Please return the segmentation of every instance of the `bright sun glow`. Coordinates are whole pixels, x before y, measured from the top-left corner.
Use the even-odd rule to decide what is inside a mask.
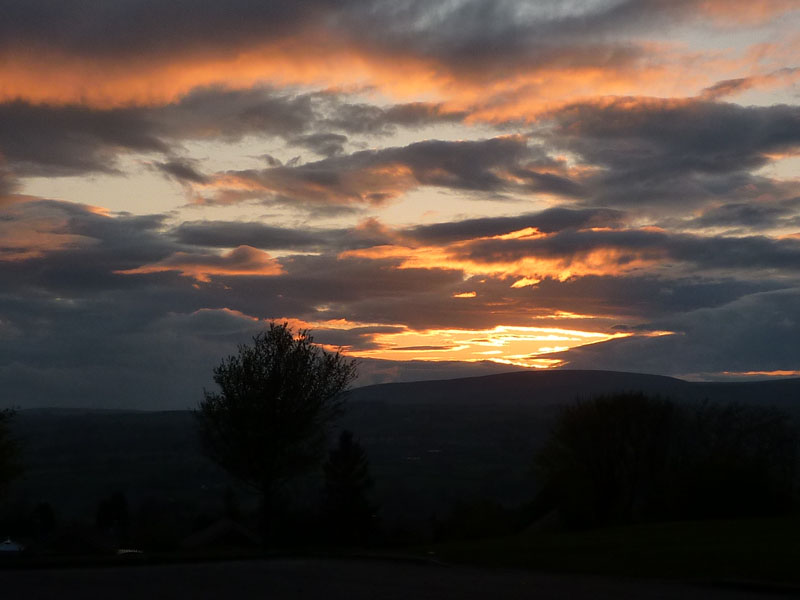
[[[372,350],[353,351],[348,353],[357,357],[393,360],[466,361],[471,362],[487,360],[499,363],[525,367],[546,368],[557,366],[564,361],[548,358],[547,354],[564,351],[575,347],[632,335],[628,333],[617,333],[613,334],[556,328],[498,326],[491,329],[472,330],[447,329],[423,331],[409,331],[377,335],[374,339],[380,348]]]

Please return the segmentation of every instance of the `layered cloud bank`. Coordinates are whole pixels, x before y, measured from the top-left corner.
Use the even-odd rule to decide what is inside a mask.
[[[317,341],[363,359],[360,383],[481,373],[512,368],[604,368],[699,377],[791,375],[800,371],[800,88],[800,8],[795,1],[588,0],[580,2],[459,1],[253,2],[83,2],[79,11],[53,1],[0,1],[0,363],[0,382],[13,405],[192,407],[217,361],[275,318],[315,330]]]

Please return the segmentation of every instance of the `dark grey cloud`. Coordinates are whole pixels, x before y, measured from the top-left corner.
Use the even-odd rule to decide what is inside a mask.
[[[186,158],[176,158],[166,162],[157,162],[153,165],[165,174],[178,180],[192,183],[203,184],[209,181],[208,177],[199,171],[197,166],[197,162]]]
[[[323,343],[365,349],[373,347],[373,334],[398,332],[401,325],[416,328],[480,328],[502,323],[586,327],[586,322],[542,318],[557,310],[604,315],[591,326],[639,331],[658,328],[689,331],[700,323],[692,343],[710,353],[717,343],[742,344],[753,335],[760,352],[770,334],[757,332],[758,327],[776,330],[777,346],[793,357],[786,345],[797,319],[796,292],[779,290],[795,284],[786,267],[771,277],[765,273],[709,278],[701,269],[693,274],[662,273],[629,277],[586,277],[562,282],[546,279],[533,288],[511,289],[509,280],[481,277],[464,278],[462,271],[447,269],[398,269],[399,261],[337,257],[336,251],[320,248],[321,254],[282,257],[283,275],[273,277],[214,275],[205,284],[174,272],[125,275],[116,272],[167,259],[179,251],[190,257],[204,247],[242,245],[247,234],[266,244],[309,244],[317,234],[249,224],[191,223],[168,229],[163,216],[105,215],[76,204],[52,201],[24,202],[17,212],[5,211],[14,228],[33,222],[60,235],[81,235],[82,243],[60,247],[23,260],[0,261],[0,381],[10,401],[20,405],[73,405],[181,408],[195,404],[217,361],[264,326],[258,319],[294,317],[318,321],[341,319],[398,325],[358,327],[348,331],[322,327],[316,338]],[[553,236],[581,234],[580,227],[617,222],[619,212],[587,211],[544,211],[519,221],[468,221],[454,232],[418,229],[416,234],[431,239],[455,239],[470,233],[506,232],[533,223],[555,230]],[[707,246],[708,253],[733,254],[721,262],[727,267],[772,246],[749,238],[738,256],[733,246]],[[422,373],[411,365],[369,364],[365,384],[409,370],[418,377]],[[725,337],[724,327],[745,326],[748,311],[760,311],[750,330],[743,328],[740,338]],[[766,348],[763,360],[751,363],[779,368],[787,362],[780,353]],[[793,257],[788,246],[779,246],[780,255],[761,258],[759,264],[788,264]],[[682,352],[703,362],[685,348],[658,350],[652,354],[664,358],[663,370]],[[695,256],[694,238],[683,236],[675,244]],[[645,362],[650,347],[638,347],[627,355]],[[623,358],[613,364],[610,351],[598,364],[621,369]],[[656,338],[625,342],[661,344],[677,338]],[[452,295],[475,290],[476,297],[461,300]],[[701,264],[721,264],[708,257]],[[625,229],[604,233],[625,235]]]
[[[441,104],[420,102],[391,105],[387,107],[367,104],[342,102],[329,95],[327,117],[321,120],[321,126],[327,126],[354,134],[388,135],[396,131],[398,127],[416,128],[438,124],[461,122],[468,116],[468,112],[449,110]]]
[[[697,217],[680,222],[676,220],[672,224],[680,224],[690,228],[726,228],[732,231],[742,233],[763,230],[782,228],[800,228],[800,197],[794,197],[771,202],[767,201],[755,202],[738,202],[714,206],[705,210]]]
[[[421,242],[439,244],[485,237],[502,235],[530,227],[536,228],[543,233],[551,233],[567,229],[578,229],[592,227],[603,227],[618,228],[623,226],[625,219],[625,212],[609,209],[571,209],[558,207],[535,213],[529,213],[511,217],[488,217],[418,226],[405,230],[403,234]]]
[[[315,117],[310,95],[295,95],[264,90],[229,91],[214,89],[195,90],[177,103],[161,107],[138,107],[98,109],[74,105],[61,106],[35,105],[20,101],[0,103],[0,149],[10,168],[19,175],[72,175],[95,171],[115,173],[119,156],[125,152],[162,153],[171,159],[161,167],[168,172],[187,174],[188,159],[175,158],[172,154],[180,156],[180,142],[192,139],[215,139],[234,142],[246,135],[294,136],[312,125]],[[202,176],[195,172],[194,179]]]
[[[164,154],[167,160],[157,165],[164,171],[180,179],[201,182],[204,177],[189,158],[182,158],[182,142],[190,140],[211,140],[233,143],[247,136],[265,136],[283,139],[287,144],[328,156],[342,153],[348,137],[338,132],[389,135],[399,126],[416,126],[450,120],[454,117],[437,106],[420,103],[380,107],[351,102],[348,96],[329,92],[296,93],[260,88],[241,90],[202,88],[193,91],[175,103],[151,107],[96,108],[74,105],[60,106],[35,104],[19,101],[0,103],[0,150],[9,168],[19,175],[73,175],[90,172],[116,172],[119,155],[135,152]]]
[[[683,262],[706,270],[723,269],[738,271],[770,269],[794,273],[800,270],[800,240],[791,238],[779,239],[761,236],[731,237],[708,237],[649,230],[580,231],[566,230],[547,237],[532,238],[479,240],[455,250],[459,257],[487,263],[516,261],[527,257],[560,259],[569,264],[595,251],[612,249],[619,252],[616,256],[606,257],[604,264],[622,266],[640,257],[660,263]]]
[[[79,106],[59,107],[35,106],[20,101],[0,104],[0,151],[9,165],[19,175],[51,175],[72,174],[94,171],[111,172],[115,170],[117,155],[121,149],[144,152],[166,152],[169,146],[158,135],[154,126],[136,109],[121,109],[110,111],[97,111]]]
[[[171,230],[170,235],[181,244],[221,248],[231,248],[241,245],[246,245],[265,250],[331,251],[361,248],[390,243],[392,239],[389,232],[375,221],[367,220],[358,226],[350,228],[339,228],[289,227],[272,225],[260,222],[204,221],[185,222]]]
[[[433,59],[455,70],[470,72],[481,71],[485,76],[500,75],[523,67],[550,66],[604,66],[610,63],[631,62],[641,58],[642,50],[633,44],[609,41],[615,33],[647,32],[695,15],[699,5],[696,1],[632,0],[592,3],[537,2],[536,6],[513,0],[464,0],[444,4],[413,0],[300,0],[295,2],[232,0],[223,6],[209,0],[188,0],[177,3],[164,3],[153,0],[128,0],[110,3],[99,0],[85,0],[78,9],[53,0],[4,0],[0,39],[6,48],[25,47],[56,49],[80,56],[125,59],[203,53],[226,57],[266,41],[284,39],[300,33],[324,32],[334,40],[378,53],[412,53]]]
[[[601,103],[575,104],[552,114],[551,129],[534,133],[554,150],[569,150],[593,168],[581,175],[573,173],[541,147],[518,135],[474,141],[451,142],[430,140],[404,146],[342,154],[344,138],[332,133],[313,133],[294,136],[295,141],[329,157],[319,161],[229,173],[244,178],[254,187],[245,197],[259,197],[259,187],[271,201],[322,204],[379,203],[400,195],[412,187],[429,185],[497,194],[548,194],[574,199],[591,206],[651,207],[666,216],[698,205],[750,203],[771,197],[775,203],[798,196],[797,182],[775,180],[755,172],[781,153],[792,153],[800,144],[800,113],[797,106],[747,107],[690,99],[672,101],[646,98],[623,98]],[[353,111],[363,111],[363,107],[352,105]]]
[[[294,137],[289,140],[290,144],[310,149],[318,154],[326,156],[332,156],[344,153],[344,145],[348,140],[347,136],[341,134],[327,133],[313,133]]]
[[[272,249],[315,249],[324,244],[326,235],[316,230],[307,231],[274,226],[258,222],[193,221],[184,223],[175,228],[172,233],[179,242],[189,245],[227,248],[246,245],[267,250]]]
[[[632,0],[578,3],[563,3],[556,0],[532,3],[515,0],[465,0],[441,5],[419,0],[363,3],[342,14],[338,22],[344,23],[347,30],[356,31],[374,51],[412,52],[436,60],[462,75],[485,78],[502,77],[523,69],[625,66],[634,65],[647,54],[646,50],[632,41],[614,41],[615,34],[648,33],[696,16],[699,6],[695,0]]]
[[[402,148],[389,148],[372,153],[359,153],[354,162],[364,160],[369,164],[403,164],[409,167],[420,184],[486,191],[503,189],[511,186],[493,171],[498,168],[506,168],[525,160],[533,160],[537,155],[536,151],[528,147],[526,139],[520,137],[503,137],[477,141],[466,141],[452,142],[433,140],[418,142]],[[543,159],[543,152],[538,157]]]
[[[54,0],[3,0],[4,19],[0,29],[0,38],[8,48],[20,44],[60,48],[70,52],[91,57],[101,54],[123,57],[197,51],[225,52],[267,38],[276,38],[311,24],[320,23],[335,9],[345,7],[348,3],[341,0],[300,0],[290,3],[274,1],[256,2],[233,0],[223,6],[210,0],[192,0],[166,4],[155,0],[126,0],[110,3],[99,0],[84,0],[77,6],[67,6]]]
[[[565,228],[553,237],[566,236],[547,250],[549,254],[576,252],[575,238],[581,250],[625,242],[630,247],[665,248],[675,257],[706,269],[728,269],[733,273],[726,277],[664,273],[647,277],[586,277],[559,283],[548,279],[533,288],[511,289],[509,280],[476,277],[465,281],[460,271],[443,269],[397,269],[399,259],[374,260],[336,257],[342,246],[376,242],[368,237],[382,228],[327,231],[330,246],[320,247],[318,233],[249,223],[187,223],[175,229],[163,230],[163,217],[104,216],[68,203],[47,202],[38,204],[38,220],[50,210],[62,233],[83,236],[89,243],[63,248],[29,260],[3,263],[1,271],[5,290],[25,290],[18,310],[37,312],[24,298],[26,294],[41,294],[44,301],[52,297],[80,299],[88,305],[112,299],[133,314],[146,307],[156,315],[172,312],[190,312],[206,308],[232,308],[255,317],[295,316],[317,320],[345,318],[351,321],[412,324],[419,327],[485,327],[493,319],[520,324],[541,310],[630,316],[647,320],[666,313],[729,302],[743,294],[786,286],[786,274],[796,272],[798,244],[761,238],[709,240],[692,236],[669,237],[651,232],[579,231],[568,227],[592,225],[596,217],[616,219],[618,215],[579,211],[569,214],[549,210],[519,222],[466,221],[463,230],[452,232],[421,229],[428,243],[462,237],[467,233],[502,233],[537,222]],[[185,261],[209,247],[234,248],[248,243],[263,248],[315,249],[323,254],[280,258],[285,275],[270,277],[212,275],[210,283],[195,287],[193,281],[174,272],[122,276],[116,272],[169,260],[181,251]],[[531,253],[530,247],[519,247],[516,240],[498,240],[516,252]],[[477,297],[464,300],[452,296],[465,291],[477,291]],[[764,277],[770,268],[774,278]]]
[[[181,244],[222,248],[232,248],[242,244],[266,250],[338,251],[397,243],[427,244],[436,245],[502,235],[528,228],[535,228],[544,233],[553,233],[564,230],[599,227],[606,228],[624,228],[626,213],[610,209],[579,209],[553,208],[511,217],[487,217],[393,229],[388,228],[373,220],[367,220],[355,227],[326,229],[310,227],[289,227],[272,225],[260,222],[220,221],[198,221],[184,222],[170,231],[170,235]]]
[[[18,189],[18,183],[11,173],[0,163],[0,206],[2,206],[3,198],[7,196]]]
[[[297,93],[261,88],[241,90],[230,90],[212,87],[196,89],[177,102],[163,106],[149,107],[141,109],[142,114],[155,123],[164,136],[170,139],[217,139],[233,143],[248,135],[269,135],[281,137],[290,137],[307,130],[317,118],[319,101],[326,98],[327,94]]]
[[[677,375],[686,374],[711,374],[729,371],[737,372],[786,370],[795,371],[800,363],[800,346],[797,341],[800,330],[800,289],[793,288],[777,291],[748,295],[721,306],[696,310],[666,318],[655,324],[666,330],[676,331],[677,335],[652,338],[634,338],[617,340],[573,350],[563,356],[572,368],[608,369]]]
[[[722,80],[702,90],[700,94],[701,98],[709,100],[715,100],[739,93],[752,88],[765,81],[772,80],[782,77],[790,77],[800,69],[796,67],[786,67],[775,71],[766,75],[746,77]]]
[[[800,144],[800,107],[785,105],[762,107],[744,107],[733,104],[707,102],[699,100],[672,100],[622,98],[606,103],[576,104],[561,110],[554,116],[558,124],[553,134],[562,143],[593,163],[619,169],[626,167],[639,170],[646,167],[670,173],[676,170],[722,173],[760,167],[768,162],[766,154],[790,150]]]
[[[221,193],[225,194],[224,182],[232,177],[240,179],[249,189],[237,197],[244,199],[259,198],[268,202],[283,202],[297,206],[342,205],[364,203],[379,204],[397,197],[410,190],[422,186],[433,186],[484,193],[497,197],[504,193],[530,194],[535,191],[571,196],[571,187],[564,177],[538,176],[537,169],[546,170],[562,166],[537,146],[531,146],[524,136],[503,136],[488,139],[469,141],[426,140],[405,146],[362,151],[301,164],[277,166],[259,170],[228,171],[224,173]]]
[[[1,281],[6,290],[25,288],[34,293],[41,287],[64,297],[89,295],[105,289],[132,289],[131,283],[113,271],[133,268],[165,258],[177,249],[174,243],[164,238],[159,232],[165,219],[164,215],[149,215],[139,216],[123,214],[112,217],[97,213],[85,205],[51,200],[37,200],[14,204],[5,210],[0,225],[6,231],[15,233],[15,245],[5,254],[27,256],[28,260],[8,260],[0,263],[2,270]]]
[[[513,290],[521,306],[532,304],[581,314],[608,315],[613,329],[623,331],[634,330],[637,323],[644,323],[646,328],[655,329],[659,327],[650,325],[674,314],[727,304],[745,295],[782,289],[788,285],[784,277],[763,277],[748,279],[732,277],[706,277],[697,272],[682,276],[672,275],[668,277],[661,274],[631,274],[624,276],[588,276],[561,281],[545,278],[536,286]],[[501,290],[498,295],[508,296],[511,290]]]
[[[764,107],[747,107],[694,99],[676,100],[645,98],[620,98],[606,102],[577,104],[564,108],[553,115],[555,125],[548,138],[552,145],[574,152],[590,165],[602,167],[600,172],[588,176],[581,182],[587,190],[587,202],[605,205],[651,205],[678,208],[713,200],[753,199],[766,194],[786,194],[785,186],[752,172],[772,161],[771,155],[794,151],[800,144],[800,107],[784,105]]]
[[[700,95],[703,99],[714,100],[725,97],[750,88],[753,84],[753,78],[746,77],[742,78],[738,78],[723,80],[703,89]]]

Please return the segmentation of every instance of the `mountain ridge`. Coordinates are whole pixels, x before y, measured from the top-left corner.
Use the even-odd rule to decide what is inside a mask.
[[[782,405],[800,403],[800,378],[772,380],[717,382],[694,382],[668,376],[619,371],[562,369],[547,371],[516,371],[472,377],[412,382],[385,383],[353,389],[348,392],[348,400],[355,403],[372,401],[413,404],[435,403],[473,404],[487,402],[506,405],[532,404],[559,404],[598,395],[627,391],[640,391],[648,394],[659,395],[677,400],[694,401],[706,399],[713,401],[729,400],[747,403],[760,402],[765,399],[771,399],[770,404]]]
[[[697,401],[701,400],[758,403],[768,400],[771,405],[800,410],[800,378],[767,379],[752,381],[696,382],[670,376],[622,371],[557,369],[559,370],[528,370],[444,379],[383,383],[354,388],[345,393],[347,401],[354,403],[427,404],[477,405],[487,403],[510,406],[535,404],[542,405],[563,404],[581,398],[626,391],[639,391],[676,400]],[[122,413],[185,412],[174,408],[157,409],[82,407],[44,407],[20,408],[29,415],[37,411],[67,416],[85,413]]]

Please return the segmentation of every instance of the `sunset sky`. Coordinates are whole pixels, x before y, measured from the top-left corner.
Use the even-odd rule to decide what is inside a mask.
[[[3,405],[184,408],[196,405],[216,363],[274,319],[313,329],[316,341],[361,359],[359,384],[484,374],[522,368],[614,369],[706,379],[800,375],[800,0],[299,0],[292,2],[237,0],[0,0],[0,397]]]

